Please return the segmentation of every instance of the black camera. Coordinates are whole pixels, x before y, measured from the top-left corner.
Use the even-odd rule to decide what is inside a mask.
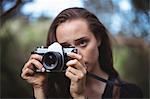
[[[66,66],[66,62],[70,60],[70,57],[67,56],[67,54],[72,52],[77,53],[77,49],[74,47],[63,48],[58,42],[55,42],[48,47],[49,48],[40,47],[36,49],[33,53],[35,53],[43,56],[42,59],[42,63],[47,73],[48,72],[61,72],[67,68]],[[40,72],[40,70],[35,70],[38,72]]]

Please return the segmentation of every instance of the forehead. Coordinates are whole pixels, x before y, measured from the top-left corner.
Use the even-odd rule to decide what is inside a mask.
[[[56,37],[58,41],[58,42],[62,43],[63,42],[67,42],[78,39],[84,37],[88,37],[92,36],[91,30],[90,32],[87,22],[85,21],[87,20],[81,19],[76,19],[72,20],[69,20],[59,25],[56,30]]]

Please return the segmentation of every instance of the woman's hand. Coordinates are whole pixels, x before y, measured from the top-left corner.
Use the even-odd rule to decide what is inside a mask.
[[[44,89],[46,78],[46,74],[44,73],[35,73],[36,69],[42,70],[40,71],[43,72],[46,70],[42,67],[44,66],[39,62],[42,60],[42,56],[41,56],[37,54],[32,54],[27,62],[24,66],[22,70],[21,78],[22,77],[24,79],[33,86],[35,97],[40,99],[44,99]]]
[[[68,61],[66,65],[68,66],[68,67],[65,74],[66,74],[67,77],[71,80],[70,91],[71,94],[73,98],[79,98],[84,97],[82,98],[86,97],[84,95],[86,85],[85,81],[86,83],[85,79],[86,81],[86,76],[87,70],[86,72],[87,67],[86,67],[82,57],[81,55],[74,53],[70,53],[68,56],[74,59],[69,61]]]

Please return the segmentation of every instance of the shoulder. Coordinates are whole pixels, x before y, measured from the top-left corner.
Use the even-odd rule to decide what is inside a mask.
[[[135,84],[127,83],[123,83],[125,84],[122,84],[120,91],[120,97],[123,98],[142,98],[143,96],[143,94],[140,88],[140,87]]]

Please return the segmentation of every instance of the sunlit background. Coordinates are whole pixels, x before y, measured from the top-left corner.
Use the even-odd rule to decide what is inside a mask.
[[[119,73],[122,79],[129,82],[137,84],[142,90],[145,98],[149,98],[149,88],[150,90],[149,81],[150,54],[150,0],[1,0],[1,11],[0,9],[1,14],[0,41],[0,55],[1,73],[0,77],[1,81],[1,98],[27,98],[32,97],[33,93],[30,85],[20,78],[21,69],[24,64],[27,60],[30,55],[30,52],[34,50],[38,46],[45,45],[46,42],[47,32],[52,21],[56,16],[59,13],[63,10],[70,7],[83,7],[94,13],[110,32],[110,35],[112,43],[114,59],[114,65],[116,69]]]

